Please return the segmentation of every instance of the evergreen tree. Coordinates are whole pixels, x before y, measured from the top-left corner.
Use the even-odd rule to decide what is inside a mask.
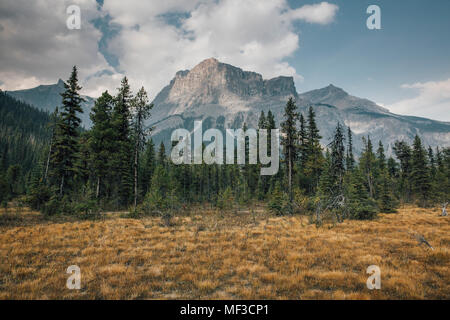
[[[306,164],[308,158],[307,147],[307,141],[306,125],[305,120],[303,114],[300,114],[299,121],[300,125],[299,134],[299,154],[300,166],[302,170],[302,172]]]
[[[114,156],[112,160],[112,164],[115,174],[115,182],[118,204],[122,206],[127,205],[129,203],[132,190],[133,181],[131,172],[133,167],[132,163],[133,147],[131,139],[130,120],[131,117],[130,112],[132,100],[132,96],[130,87],[128,83],[128,79],[124,77],[121,82],[121,86],[115,99],[114,107],[112,117],[112,127],[115,134],[115,145]]]
[[[326,149],[324,161],[323,166],[322,173],[320,177],[318,193],[322,198],[326,198],[330,197],[335,194],[336,181],[335,177],[333,173],[333,163],[330,151]]]
[[[426,151],[423,147],[420,139],[418,135],[416,135],[414,140],[411,161],[411,178],[412,190],[419,199],[422,206],[425,206],[427,201],[430,196],[431,187],[430,174],[428,166],[427,155]]]
[[[411,191],[411,185],[410,181],[411,173],[411,156],[412,152],[410,146],[406,142],[402,141],[396,141],[393,148],[395,154],[397,158],[400,162],[400,181],[399,188],[403,194],[403,198],[406,202],[410,201]]]
[[[384,151],[384,147],[381,141],[379,141],[379,145],[377,151],[376,158],[377,156],[377,162],[378,166],[377,166],[380,171],[384,171],[384,170],[386,167],[386,159]]]
[[[388,213],[392,213],[396,212],[396,208],[398,203],[394,196],[392,188],[392,180],[389,175],[386,168],[384,169],[381,174],[379,202],[379,207],[381,212]]]
[[[257,182],[257,191],[258,197],[261,201],[264,198],[269,186],[269,179],[271,179],[267,176],[257,175],[260,170],[261,166],[260,162],[258,162],[259,164],[256,169],[256,173],[255,171]],[[260,117],[258,123],[258,129],[266,129],[267,131],[268,124],[267,120],[265,116],[264,111],[261,111]],[[266,132],[269,136],[272,133],[269,131]],[[270,150],[270,145],[267,145],[267,150]],[[260,141],[259,132],[258,134],[258,141]],[[258,156],[259,158],[259,153]]]
[[[165,166],[167,161],[166,160],[166,155],[165,146],[163,142],[161,140],[160,146],[158,152],[157,161],[158,159],[158,164],[161,165]]]
[[[114,98],[106,90],[96,101],[94,106],[91,111],[90,117],[92,121],[93,125],[90,131],[90,135],[88,143],[91,151],[90,156],[90,161],[96,181],[96,198],[99,199],[101,184],[104,183],[111,170],[111,163],[110,159],[113,157],[114,135],[113,129],[111,125],[112,119],[112,111],[114,103]]]
[[[365,220],[372,219],[376,216],[377,212],[376,204],[374,200],[370,197],[368,190],[366,186],[365,175],[357,166],[352,172],[350,176],[349,182],[347,186],[347,207],[351,218],[361,220]]]
[[[151,129],[144,128],[144,123],[150,116],[150,111],[153,107],[153,104],[149,104],[149,100],[146,92],[143,86],[138,92],[132,102],[132,107],[134,112],[133,121],[133,137],[135,141],[134,154],[134,208],[136,209],[137,205],[138,193],[138,178],[139,158],[140,154],[143,149],[145,145],[146,139]]]
[[[355,161],[353,153],[353,141],[351,129],[352,128],[348,127],[347,132],[347,138],[348,142],[347,146],[346,163],[346,167],[348,171],[351,171],[354,167]]]
[[[369,193],[369,195],[372,199],[375,195],[375,181],[376,177],[375,174],[376,160],[375,155],[373,152],[373,147],[369,136],[367,140],[363,137],[364,148],[360,158],[360,168],[365,178],[366,183]]]
[[[141,173],[142,171],[141,177],[141,181],[142,189],[144,196],[148,191],[150,187],[151,181],[152,176],[155,169],[156,163],[156,158],[153,140],[151,138],[146,145],[146,146],[143,158]]]
[[[66,84],[64,82],[65,91],[61,94],[62,98],[62,107],[59,120],[56,127],[54,143],[52,150],[51,161],[55,182],[59,184],[59,192],[60,198],[67,190],[66,186],[71,187],[76,169],[75,165],[77,160],[79,147],[78,141],[79,135],[79,128],[81,121],[77,114],[83,112],[81,104],[84,100],[78,92],[82,89],[78,84],[78,76],[76,66],[74,66],[70,77]]]
[[[264,111],[261,111],[261,112],[258,122],[258,128],[261,129],[265,129],[267,126],[267,122],[266,117]]]
[[[345,139],[343,129],[339,122],[338,123],[335,130],[334,137],[332,141],[329,145],[331,149],[331,174],[334,184],[336,193],[342,193],[344,175],[345,173],[345,150],[344,143]]]
[[[288,195],[282,191],[279,181],[278,183],[277,181],[273,189],[270,193],[270,198],[268,203],[268,207],[270,211],[274,212],[277,215],[283,215],[290,207],[290,201]]]
[[[315,121],[315,113],[312,107],[310,107],[308,112],[307,123],[307,162],[305,166],[305,175],[309,176],[311,180],[309,187],[310,194],[314,194],[317,188],[319,181],[324,161],[322,152],[322,148],[320,142],[321,137]]]
[[[289,193],[289,199],[291,203],[293,199],[292,186],[292,182],[294,161],[297,157],[298,149],[298,136],[297,123],[299,115],[297,112],[297,107],[292,97],[288,101],[286,105],[284,115],[285,121],[281,123],[281,131],[283,135],[281,141],[284,148],[284,156],[287,168],[287,172]]]

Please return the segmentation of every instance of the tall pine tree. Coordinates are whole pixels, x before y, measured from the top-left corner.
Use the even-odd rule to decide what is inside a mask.
[[[70,78],[64,85],[65,91],[61,94],[62,98],[62,106],[59,120],[56,127],[54,142],[52,149],[51,162],[53,173],[54,182],[59,185],[59,195],[62,196],[72,185],[74,176],[76,169],[75,165],[77,160],[79,147],[78,140],[80,134],[79,129],[81,121],[78,114],[83,112],[81,104],[84,100],[79,93],[81,89],[78,83],[78,75],[76,66],[74,66]]]
[[[289,193],[289,199],[291,203],[293,199],[292,184],[294,162],[297,157],[298,149],[298,134],[297,123],[299,116],[297,111],[297,107],[292,97],[288,101],[286,105],[284,115],[285,121],[281,123],[281,128],[282,136],[281,143],[284,148],[284,156],[287,168],[287,173]]]

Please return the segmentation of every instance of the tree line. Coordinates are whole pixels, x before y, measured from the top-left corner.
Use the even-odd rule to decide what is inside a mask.
[[[450,148],[426,148],[418,135],[411,146],[404,141],[397,141],[393,149],[395,157],[387,158],[381,140],[375,147],[369,136],[363,138],[364,148],[358,160],[354,154],[351,128],[338,123],[331,141],[324,148],[320,143],[321,138],[316,122],[314,110],[311,106],[306,114],[299,113],[293,98],[288,99],[284,112],[284,118],[280,125],[282,154],[280,169],[275,176],[260,176],[260,164],[248,164],[248,142],[246,146],[246,164],[176,165],[168,159],[165,144],[155,146],[151,138],[151,128],[146,126],[153,107],[143,87],[133,96],[126,76],[114,96],[106,90],[96,101],[90,115],[93,125],[89,131],[80,127],[81,98],[77,70],[75,66],[62,94],[62,105],[46,118],[45,143],[30,151],[34,156],[33,165],[17,159],[9,165],[3,164],[8,156],[5,150],[0,156],[0,189],[3,203],[19,196],[33,208],[48,214],[67,213],[86,214],[103,210],[128,210],[133,215],[174,213],[193,204],[208,204],[223,210],[230,210],[264,201],[270,210],[278,214],[310,213],[313,220],[319,224],[327,214],[339,221],[347,218],[362,219],[373,219],[378,212],[395,212],[400,203],[416,203],[422,206],[428,206],[448,200],[450,189]],[[260,113],[258,129],[276,129],[273,113]],[[8,143],[8,147],[23,148],[24,142],[17,139],[15,144]],[[270,150],[270,134],[267,142]],[[12,187],[20,180],[20,186]]]

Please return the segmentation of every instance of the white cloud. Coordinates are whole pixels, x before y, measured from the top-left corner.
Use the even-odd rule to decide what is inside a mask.
[[[413,89],[417,91],[417,95],[413,98],[402,100],[390,106],[390,110],[396,113],[418,116],[435,119],[443,121],[450,121],[450,79],[440,81],[420,82],[412,84],[403,84],[400,88],[407,89]]]
[[[67,79],[73,65],[78,65],[80,72],[80,78],[82,79],[101,70],[110,68],[102,55],[98,51],[98,44],[101,34],[89,21],[99,15],[95,0],[68,0],[64,1],[56,0],[36,1],[17,0],[13,1],[1,1],[0,6],[0,24],[3,28],[0,32],[0,41],[2,48],[0,52],[0,78],[4,83],[1,88],[8,90],[28,88],[41,84],[55,83],[59,78]],[[79,5],[81,9],[81,30],[69,30],[66,25],[67,16],[66,9],[71,4]]]
[[[85,94],[97,96],[105,89],[115,92],[120,83],[120,78],[125,74],[129,77],[132,88],[136,89],[143,85],[152,97],[167,84],[178,70],[191,68],[206,58],[215,57],[221,61],[235,65],[247,70],[259,72],[266,78],[282,75],[293,76],[298,82],[303,79],[286,60],[299,48],[299,36],[293,26],[294,22],[300,20],[310,23],[326,24],[332,22],[338,9],[336,5],[325,2],[313,5],[305,5],[296,9],[290,8],[286,0],[221,0],[215,1],[199,0],[131,1],[105,0],[102,9],[98,11],[95,0],[43,0],[30,2],[24,0],[10,1],[0,3],[0,40],[2,47],[0,54],[0,80],[5,83],[1,86],[7,90],[31,87],[43,83],[55,83],[58,78],[67,79],[72,65],[78,65]],[[120,32],[108,42],[108,51],[118,58],[118,72],[109,66],[97,47],[102,35],[91,23],[92,19],[107,14],[111,16],[112,22],[120,26]],[[82,30],[67,30],[66,25],[67,15],[65,10],[69,4],[80,4],[82,16]],[[168,21],[174,14],[180,14],[176,24]],[[108,74],[98,72],[103,70],[110,70]]]
[[[144,85],[152,96],[171,80],[177,71],[191,68],[206,58],[214,57],[221,61],[235,65],[244,69],[258,72],[267,78],[283,75],[295,77],[298,82],[303,79],[285,60],[299,48],[299,36],[293,29],[293,22],[297,20],[324,24],[332,21],[338,7],[327,3],[310,6],[305,6],[295,10],[290,8],[285,0],[248,0],[244,1],[238,0],[204,1],[199,0],[156,2],[146,2],[134,0],[126,3],[118,1],[105,2],[103,9],[110,14],[114,22],[122,25],[122,32],[110,42],[109,48],[119,59],[119,69],[124,71],[129,77],[134,89]],[[177,24],[169,24],[161,15],[172,13],[186,13],[186,17]]]
[[[292,19],[301,19],[311,23],[327,24],[332,22],[339,8],[337,5],[324,2],[320,2],[322,3],[311,5],[305,5],[291,12]]]

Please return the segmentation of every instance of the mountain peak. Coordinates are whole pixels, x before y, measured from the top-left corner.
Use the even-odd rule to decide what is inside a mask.
[[[336,85],[330,84],[326,87],[322,89],[325,90],[326,90],[330,92],[340,93],[344,93],[347,94],[347,92],[346,92],[341,88],[334,86]]]
[[[216,58],[212,57],[207,59],[206,59],[199,63],[198,65],[216,65],[220,63]]]
[[[188,111],[192,114],[199,114],[203,116],[207,113],[213,113],[213,109],[221,109],[214,114],[220,113],[222,114],[249,110],[249,105],[257,103],[261,104],[275,101],[287,101],[287,97],[291,96],[298,97],[294,82],[293,77],[279,77],[266,80],[257,72],[245,71],[240,68],[220,61],[215,58],[208,58],[198,64],[190,70],[178,71],[170,83],[155,98],[154,118],[156,122],[167,115],[180,114]]]
[[[179,102],[177,98],[184,97],[182,98],[190,97],[189,102],[198,101],[205,103],[217,103],[221,98],[234,96],[246,99],[253,97],[272,96],[285,96],[292,95],[297,96],[294,82],[292,77],[279,77],[268,80],[264,80],[261,74],[255,72],[247,71],[229,64],[223,63],[214,58],[209,58],[197,64],[192,70],[178,71],[175,76],[170,85],[169,100]]]
[[[56,84],[59,86],[63,86],[64,85],[64,81],[60,78],[59,78]]]

